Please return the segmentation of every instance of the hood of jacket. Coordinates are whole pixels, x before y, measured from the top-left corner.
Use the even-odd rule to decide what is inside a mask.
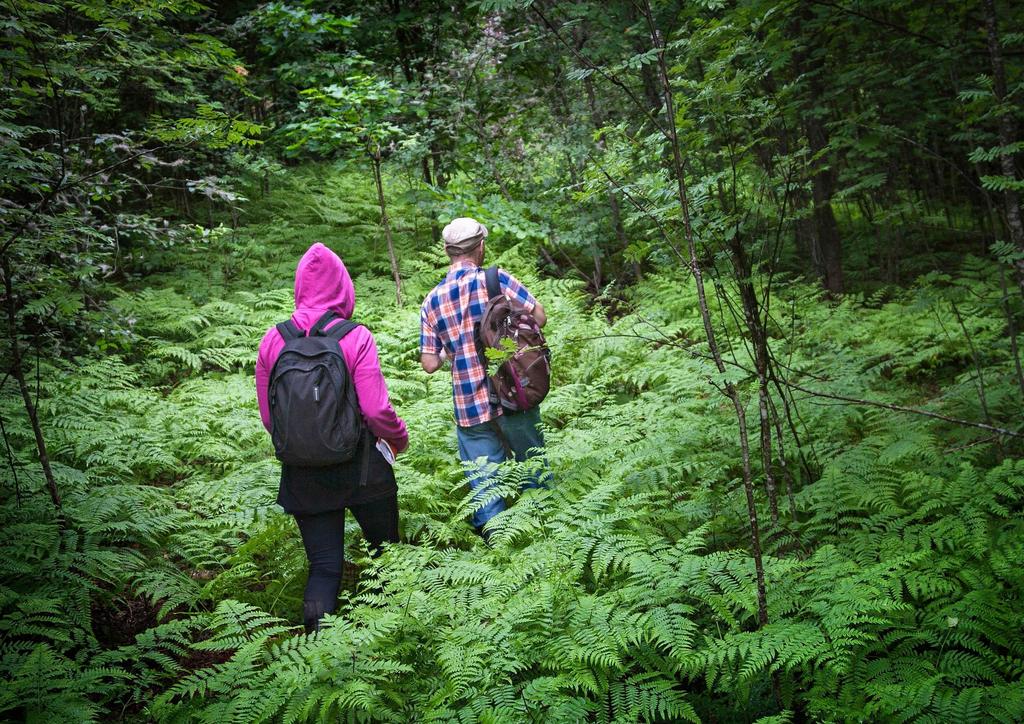
[[[355,290],[350,276],[340,257],[321,243],[315,243],[305,252],[296,269],[294,292],[296,313],[308,310],[321,312],[331,310],[346,319],[351,318],[355,302]]]

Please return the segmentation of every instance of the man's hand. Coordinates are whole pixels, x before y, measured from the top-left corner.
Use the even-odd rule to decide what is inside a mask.
[[[438,355],[427,353],[421,353],[420,360],[422,368],[429,374],[431,374],[440,369],[446,357],[446,352],[442,349],[441,353]]]
[[[543,307],[539,301],[535,305],[533,312],[534,318],[536,319],[538,326],[542,328],[545,326],[547,319],[545,311]]]

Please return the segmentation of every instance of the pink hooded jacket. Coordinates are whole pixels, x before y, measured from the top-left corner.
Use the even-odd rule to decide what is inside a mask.
[[[397,454],[408,446],[408,432],[404,422],[391,407],[373,336],[367,328],[359,326],[338,342],[353,380],[361,411],[368,428],[374,435],[387,441]],[[291,318],[298,328],[308,331],[325,312],[331,310],[345,319],[350,319],[355,303],[355,290],[348,272],[341,259],[323,244],[317,243],[308,249],[299,262],[295,278],[295,311]],[[271,327],[264,336],[259,347],[255,377],[260,414],[264,427],[270,430],[270,415],[268,388],[271,371],[285,343],[276,327]]]

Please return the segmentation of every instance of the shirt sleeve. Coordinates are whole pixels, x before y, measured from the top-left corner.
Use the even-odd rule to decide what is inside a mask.
[[[263,426],[270,432],[271,422],[268,389],[271,370],[271,365],[268,359],[269,355],[270,339],[273,331],[269,329],[259,347],[255,371],[255,379],[257,398],[260,415]]]
[[[395,412],[391,404],[381,369],[375,341],[371,333],[367,330],[354,340],[358,345],[354,351],[355,364],[351,366],[353,380],[361,411],[371,432],[375,435],[388,441],[397,454],[408,446],[408,434],[406,424]]]
[[[442,348],[442,344],[435,327],[430,317],[426,301],[420,311],[420,346],[421,354],[425,354],[440,355]]]
[[[518,300],[525,307],[528,312],[532,312],[536,305],[536,300],[526,287],[513,276],[504,270],[499,269],[499,282],[503,292]]]

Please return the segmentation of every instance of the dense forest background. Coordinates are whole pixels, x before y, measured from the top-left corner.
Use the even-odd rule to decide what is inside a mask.
[[[1024,138],[1024,5],[1003,0],[757,0],[230,2],[179,0],[3,1],[0,17],[0,188],[2,518],[0,572],[0,718],[11,721],[869,721],[1012,722],[1024,719],[1024,384],[1018,335],[1024,320]],[[398,461],[402,541],[374,560],[352,524],[343,606],[324,632],[305,636],[300,625],[305,559],[293,520],[276,508],[277,464],[256,410],[252,371],[260,335],[291,312],[294,263],[315,240],[339,252],[356,279],[356,318],[374,331],[394,403],[411,428],[411,447]],[[518,495],[522,465],[501,472],[511,506],[486,547],[465,522],[472,505],[457,460],[447,376],[428,377],[418,368],[418,302],[445,273],[438,229],[461,214],[489,225],[491,257],[523,279],[548,310],[556,386],[542,408],[555,486]]]

